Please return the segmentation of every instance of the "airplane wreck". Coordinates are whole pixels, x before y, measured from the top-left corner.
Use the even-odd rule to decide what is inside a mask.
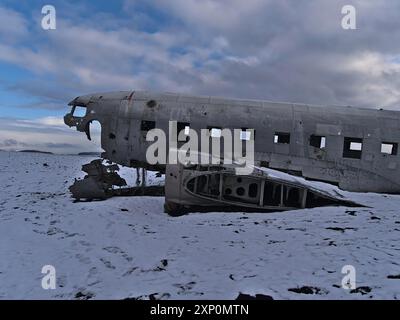
[[[400,112],[393,111],[331,106],[324,107],[298,104],[192,96],[168,93],[154,93],[142,91],[122,91],[79,96],[70,102],[71,110],[64,117],[65,124],[85,133],[91,139],[91,124],[97,120],[101,126],[101,146],[104,151],[100,156],[108,162],[142,170],[142,185],[132,188],[125,187],[122,180],[116,178],[116,167],[103,168],[101,163],[95,161],[96,172],[89,173],[87,178],[77,181],[70,189],[75,198],[94,199],[117,195],[165,195],[165,210],[172,215],[177,215],[190,211],[213,211],[218,209],[226,211],[279,211],[330,205],[354,206],[359,205],[348,200],[340,191],[391,193],[400,193],[398,143],[400,139]],[[170,134],[169,121],[175,121],[177,133],[189,130],[199,131],[207,129],[209,133],[207,140],[225,143],[220,133],[224,128],[243,130],[243,144],[250,138],[254,148],[254,163],[251,173],[244,175],[235,174],[235,164],[214,163],[209,165],[188,163],[173,164],[163,163],[149,163],[146,158],[146,152],[152,142],[145,138],[152,129],[160,129]],[[165,173],[165,191],[145,185],[145,169]],[[319,182],[332,184],[331,190]],[[77,109],[85,110],[83,115],[77,115]],[[171,146],[167,140],[167,150],[177,146]],[[186,141],[177,141],[180,146]]]

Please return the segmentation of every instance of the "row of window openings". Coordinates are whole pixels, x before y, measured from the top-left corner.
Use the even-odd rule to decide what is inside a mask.
[[[357,138],[345,137],[344,140],[343,153],[343,157],[348,158],[361,159],[362,147],[362,138]],[[398,147],[398,143],[386,142],[381,142],[381,154],[397,155]],[[326,147],[326,136],[311,135],[309,141],[310,146],[321,149]],[[290,144],[290,133],[280,132],[276,132],[274,136],[274,144]],[[155,128],[155,121],[149,121],[143,120],[141,123],[141,131],[148,131]],[[206,128],[210,131],[210,136],[213,138],[221,138],[222,129],[218,127],[212,127],[210,126]],[[183,122],[177,122],[177,131],[180,132],[184,130],[185,135],[189,135],[190,124]],[[250,140],[251,136],[251,132],[246,130],[248,128],[242,128],[240,139],[243,140]]]
[[[361,159],[362,148],[363,142],[362,138],[344,137],[343,154],[343,158],[348,158]],[[381,154],[397,155],[398,147],[398,143],[386,142],[381,142]],[[326,146],[326,136],[311,135],[309,141],[310,146],[321,149],[324,149]],[[276,132],[274,136],[274,143],[290,144],[290,133]]]
[[[151,121],[143,120],[141,122],[141,131],[146,132],[156,127],[156,125],[155,121]],[[210,136],[213,138],[221,138],[222,134],[222,128],[218,127],[210,127],[212,126],[206,128],[210,131]],[[181,122],[177,122],[177,132],[180,133],[183,129],[185,135],[189,135],[190,125],[189,123]],[[241,132],[240,137],[241,140],[250,140],[251,136],[251,132],[246,130],[248,129],[246,128],[241,128]]]

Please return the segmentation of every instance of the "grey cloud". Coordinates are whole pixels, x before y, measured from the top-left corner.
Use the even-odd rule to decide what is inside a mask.
[[[152,28],[157,26],[147,11],[153,9],[171,17],[171,24],[155,32],[146,32],[126,18],[115,17],[105,13],[96,14],[92,19],[75,19],[70,15],[60,18],[57,31],[48,35],[47,42],[38,42],[34,50],[28,47],[19,48],[5,43],[0,58],[33,71],[35,81],[13,84],[12,89],[42,99],[31,108],[66,108],[64,103],[77,95],[94,91],[125,89],[144,89],[178,91],[199,94],[205,94],[322,104],[357,105],[371,107],[382,106],[396,108],[399,102],[400,71],[399,66],[400,33],[399,2],[392,0],[378,2],[352,1],[357,10],[358,30],[345,31],[341,27],[341,7],[349,1],[298,1],[224,0],[216,1],[172,0],[167,3],[160,0],[141,2],[127,0],[125,4],[126,13],[132,12],[132,18],[140,14],[145,21],[152,21]],[[93,24],[98,17],[108,20],[106,24]],[[146,10],[134,10],[144,5]],[[40,37],[33,31],[32,38]],[[79,7],[74,16],[79,16]]]
[[[174,0],[164,5],[165,10],[173,11],[196,36],[197,43],[205,43],[210,34],[216,34],[224,38],[228,44],[225,53],[244,59],[251,57],[259,58],[259,64],[251,66],[224,60],[212,62],[213,77],[206,77],[207,81],[196,83],[194,90],[202,93],[322,104],[339,104],[372,107],[382,106],[394,108],[398,106],[399,98],[398,84],[400,76],[397,62],[388,63],[393,57],[399,57],[400,41],[400,33],[394,31],[400,28],[398,16],[400,5],[398,1],[383,1],[379,2],[351,1],[357,10],[358,30],[345,31],[341,27],[341,8],[349,1],[263,1],[239,2],[207,1],[207,5],[203,7],[196,1]],[[354,68],[354,64],[357,60],[366,62],[363,68]],[[153,1],[159,6],[163,6],[162,1]],[[375,61],[369,61],[369,56],[376,56]],[[214,17],[219,12],[221,19]],[[230,7],[224,12],[224,6]],[[210,72],[206,68],[203,73]],[[376,72],[369,72],[373,68]]]

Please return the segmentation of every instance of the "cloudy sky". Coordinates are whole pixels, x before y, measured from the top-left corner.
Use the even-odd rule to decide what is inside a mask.
[[[400,109],[400,0],[344,0],[179,0],[71,1],[1,0],[0,5],[0,149],[37,149],[63,153],[98,150],[97,145],[86,141],[85,135],[63,125],[62,117],[67,111],[67,103],[77,95],[100,91],[140,89],[245,98],[297,102],[327,105],[353,105],[376,108]],[[46,3],[56,7],[57,30],[41,29],[42,8]],[[356,9],[356,30],[343,30],[341,9],[345,5],[353,5]]]

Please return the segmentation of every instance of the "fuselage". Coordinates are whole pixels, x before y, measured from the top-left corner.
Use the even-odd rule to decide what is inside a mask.
[[[104,151],[103,157],[124,166],[141,167],[157,170],[165,169],[164,165],[149,165],[146,161],[146,150],[151,142],[146,141],[147,131],[157,127],[168,133],[169,123],[172,120],[196,130],[211,128],[225,128],[234,129],[241,128],[254,129],[255,164],[300,175],[306,178],[324,181],[336,184],[342,189],[351,191],[400,193],[400,179],[398,145],[400,138],[400,112],[394,111],[333,106],[315,106],[291,103],[278,103],[266,101],[229,99],[210,97],[201,97],[168,93],[156,93],[140,91],[123,91],[117,92],[92,94],[78,97],[71,101],[72,111],[65,116],[65,123],[70,126],[76,126],[77,130],[89,133],[91,121],[99,121],[101,125],[101,144]],[[86,107],[86,114],[82,117],[73,116],[75,106]]]

